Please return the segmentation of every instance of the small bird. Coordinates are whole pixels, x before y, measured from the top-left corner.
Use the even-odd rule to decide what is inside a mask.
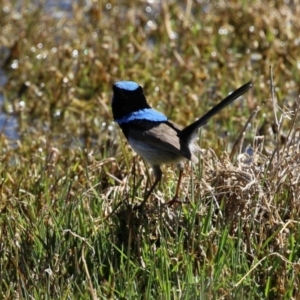
[[[198,133],[198,129],[207,123],[207,121],[221,110],[250,89],[253,86],[251,81],[242,86],[229,95],[200,118],[183,129],[178,125],[170,120],[163,114],[151,108],[147,102],[142,87],[135,82],[131,81],[120,81],[113,84],[112,110],[114,120],[121,128],[130,145],[136,153],[145,159],[152,167],[155,179],[148,193],[145,193],[143,201],[139,206],[143,206],[161,179],[162,173],[160,166],[164,164],[172,163],[176,164],[179,171],[179,175],[175,195],[169,204],[176,202],[178,198],[180,184],[184,167],[184,161],[187,160],[197,163],[198,159],[195,154],[201,150],[195,140]]]

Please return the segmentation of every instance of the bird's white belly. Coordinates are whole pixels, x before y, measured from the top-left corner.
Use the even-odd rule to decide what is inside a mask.
[[[156,147],[134,139],[129,138],[129,141],[128,139],[130,145],[136,153],[145,159],[149,164],[154,165],[159,165],[167,163],[177,163],[185,158],[181,156],[176,153],[170,151],[164,150],[166,149]]]

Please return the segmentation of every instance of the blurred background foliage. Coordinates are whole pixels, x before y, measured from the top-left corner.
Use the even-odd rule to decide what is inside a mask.
[[[15,1],[1,0],[0,11],[0,217],[0,258],[1,292],[4,299],[36,298],[51,299],[96,299],[96,294],[104,299],[190,299],[200,296],[215,299],[299,299],[299,231],[297,189],[299,184],[297,155],[290,156],[285,151],[280,161],[279,149],[298,131],[299,119],[295,113],[300,90],[300,36],[300,1],[245,1],[241,0],[221,1],[190,0],[108,1]],[[254,85],[252,90],[209,122],[201,131],[200,145],[204,148],[212,148],[216,154],[212,163],[205,161],[202,180],[200,171],[196,175],[191,194],[198,198],[197,206],[184,210],[177,225],[189,234],[164,236],[170,228],[151,215],[144,218],[150,224],[146,231],[128,233],[136,224],[126,222],[127,211],[110,215],[117,203],[136,191],[141,199],[145,183],[135,179],[133,166],[139,176],[148,174],[142,162],[134,157],[118,128],[113,122],[110,105],[112,84],[118,80],[134,80],[143,86],[149,102],[179,124],[187,125],[205,112],[229,93],[252,78]],[[261,135],[264,139],[262,165],[254,170],[255,179],[250,186],[246,175],[238,173],[226,156],[251,113],[259,108],[258,113],[246,128],[241,149],[254,144],[253,138]],[[210,220],[212,207],[222,194],[228,206],[229,217],[241,218],[240,223],[234,219],[235,231],[228,219]],[[171,198],[176,179],[172,168],[167,168],[166,181],[160,189],[164,198]],[[231,210],[240,209],[237,201],[250,198],[261,208],[230,215]],[[137,250],[134,257],[120,250],[120,240],[130,243],[130,233],[134,236]],[[169,282],[161,279],[168,265],[172,270]],[[248,189],[230,189],[231,173],[237,185]],[[215,199],[209,184],[222,190]],[[161,296],[166,290],[171,291],[168,297]],[[174,272],[185,266],[184,272]],[[265,202],[258,202],[265,195]],[[197,220],[188,219],[197,216]]]

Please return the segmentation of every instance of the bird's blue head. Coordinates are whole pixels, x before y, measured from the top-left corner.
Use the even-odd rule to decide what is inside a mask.
[[[113,87],[112,108],[113,116],[115,120],[120,119],[125,116],[129,114],[146,108],[150,108],[146,100],[142,87],[135,82],[131,81],[119,81],[114,84]]]

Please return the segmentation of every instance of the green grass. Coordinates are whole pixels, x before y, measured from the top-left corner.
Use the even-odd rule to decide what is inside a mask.
[[[243,1],[228,1],[217,5],[183,1],[143,2],[111,1],[111,8],[105,3],[94,3],[89,6],[73,4],[71,16],[58,17],[26,1],[15,5],[5,0],[0,12],[0,64],[7,81],[0,89],[4,101],[0,108],[3,116],[17,119],[19,140],[11,140],[1,131],[0,138],[0,295],[4,299],[300,299],[300,278],[299,161],[299,109],[298,26],[299,12],[291,5],[276,1],[247,3]],[[149,102],[182,126],[189,124],[236,88],[251,79],[255,82],[253,89],[213,119],[200,131],[199,144],[205,151],[197,165],[186,164],[180,195],[187,203],[167,207],[163,204],[172,198],[176,190],[177,173],[174,167],[166,165],[162,182],[150,198],[143,212],[134,208],[144,197],[145,189],[153,179],[149,168],[129,147],[118,127],[113,123],[110,105],[113,82],[121,79],[135,80],[143,86]],[[244,152],[249,144],[255,153],[249,157]],[[275,84],[275,95],[270,94],[271,84]]]

